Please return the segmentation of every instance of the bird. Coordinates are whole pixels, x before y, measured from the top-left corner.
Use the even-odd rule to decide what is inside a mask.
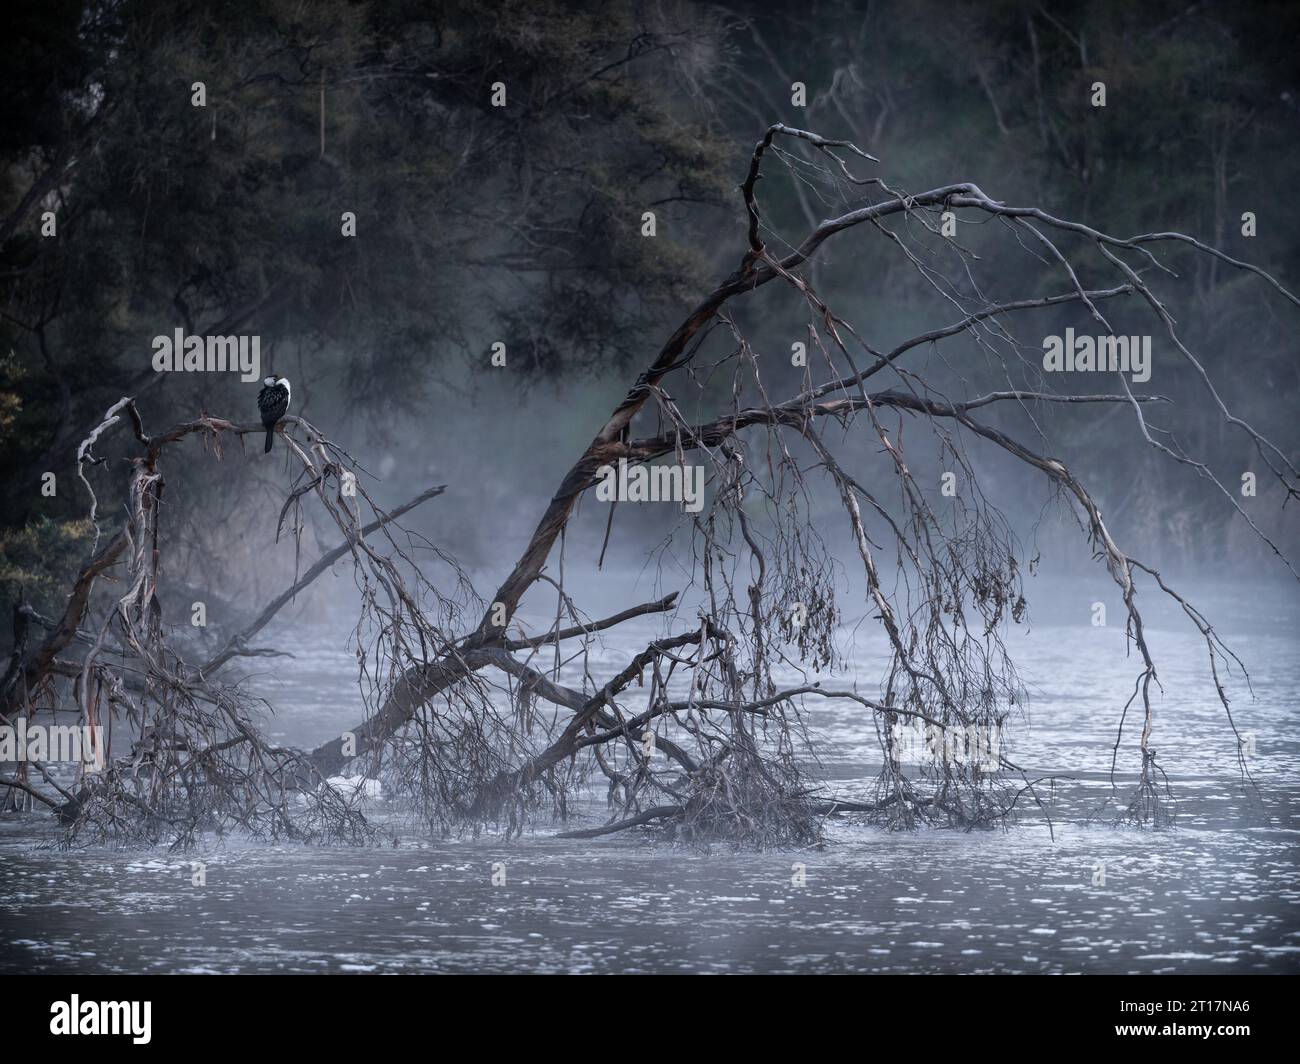
[[[276,423],[285,415],[289,406],[291,393],[290,382],[286,377],[266,376],[259,394],[257,402],[263,425],[266,429],[264,453],[271,452]]]

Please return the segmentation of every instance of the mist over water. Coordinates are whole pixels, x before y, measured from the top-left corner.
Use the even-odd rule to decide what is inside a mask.
[[[0,615],[59,645],[7,705],[67,724],[92,711],[87,679],[122,680],[106,710],[123,767],[72,848],[47,805],[0,814],[0,973],[745,972],[1300,973],[1300,577],[1296,327],[1300,200],[1281,191],[1298,165],[1293,13],[1268,5],[1003,4],[956,12],[939,0],[719,5],[464,3],[176,6],[165,19],[137,0],[65,11],[34,5],[5,70],[0,314]],[[820,847],[690,847],[664,837],[671,821],[742,841],[811,837],[793,766],[820,798],[873,804],[883,769],[879,714],[849,698],[799,694],[793,765],[764,759],[786,739],[778,713],[758,704],[769,666],[773,691],[816,686],[962,721],[990,719],[1016,698],[999,746],[1008,820],[965,766],[947,804],[922,780],[909,810],[996,829],[888,831],[859,814],[826,816]],[[573,713],[528,693],[501,659],[389,717],[384,756],[332,754],[408,678],[474,650],[617,614],[675,593],[675,605],[557,648],[516,643],[511,662],[590,697],[658,639],[698,631],[698,659],[661,654],[606,705],[629,720],[660,695],[693,703],[653,724],[691,756],[640,764],[632,736],[613,730],[529,773]],[[277,799],[317,785],[259,773],[243,712],[269,743],[311,752],[375,830],[373,845],[293,845],[204,828],[193,850],[140,844],[151,831],[252,820],[278,838]],[[362,523],[436,486],[445,489],[369,540],[395,567],[347,553],[209,677],[189,674]],[[256,351],[260,371],[292,380],[292,400],[264,455],[256,369],[151,371],[151,337]],[[1143,762],[1142,650],[1121,589],[1131,577],[1155,669],[1151,745],[1172,825],[1122,826]],[[637,469],[681,465],[702,506],[605,498],[581,471],[624,448]],[[834,664],[814,671],[787,638],[783,612],[795,603],[824,617],[832,586]],[[119,532],[131,537],[69,627],[56,621],[86,560]],[[595,838],[563,838],[672,799],[673,820]],[[552,501],[574,498],[537,574],[521,564]],[[393,786],[394,766],[418,747],[435,815]],[[1161,579],[1199,611],[1250,676],[1218,658]],[[697,690],[732,700],[703,729],[690,726]],[[492,743],[420,731],[441,712]],[[514,576],[525,590],[501,622],[484,620]],[[169,804],[131,835],[146,789]],[[121,848],[83,842],[103,822],[122,828]],[[394,572],[410,579],[419,611],[392,592]],[[123,650],[146,627],[153,659]],[[624,771],[612,787],[594,750]]]
[[[567,826],[540,821],[520,840],[465,837],[433,842],[382,796],[367,802],[367,811],[395,832],[399,843],[368,849],[299,847],[209,839],[199,853],[60,852],[39,814],[0,826],[0,969],[8,971],[300,972],[469,971],[687,971],[1294,972],[1300,952],[1300,889],[1295,880],[1300,733],[1294,709],[1300,666],[1292,633],[1300,615],[1287,587],[1200,584],[1196,596],[1251,670],[1256,698],[1242,692],[1231,703],[1240,729],[1256,735],[1256,799],[1235,773],[1235,743],[1209,686],[1203,641],[1172,612],[1155,610],[1148,621],[1164,691],[1156,712],[1156,745],[1178,805],[1175,830],[1155,832],[1111,827],[1110,761],[1119,709],[1131,690],[1133,667],[1123,656],[1123,630],[1067,622],[1089,586],[1059,579],[1037,589],[1041,619],[1013,642],[1032,703],[1008,734],[1009,755],[1029,773],[1073,776],[1039,789],[1046,813],[1025,795],[1008,831],[894,833],[853,823],[832,823],[826,849],[738,853],[719,846],[707,854],[630,837],[562,841],[554,832],[604,817],[602,785],[591,786]],[[295,658],[276,665],[267,728],[275,741],[308,746],[357,723],[356,670],[341,624],[298,624],[280,637]],[[856,703],[809,698],[804,715],[820,764],[813,772],[840,796],[867,795],[880,763],[875,727]],[[592,651],[593,672],[605,675],[660,632],[660,622],[642,620]],[[869,691],[885,661],[883,642],[863,627],[852,674]],[[1120,750],[1116,781],[1122,798],[1136,775],[1136,735],[1129,729]],[[192,859],[206,863],[207,887],[191,888]],[[581,687],[581,662],[561,667],[561,681]],[[497,862],[505,864],[506,885],[490,883]],[[806,885],[791,883],[797,863],[805,867]]]

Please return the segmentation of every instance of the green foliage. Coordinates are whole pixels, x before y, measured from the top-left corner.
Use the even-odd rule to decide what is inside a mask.
[[[265,369],[297,375],[296,403],[331,404],[382,426],[421,407],[443,382],[460,380],[497,339],[518,348],[515,382],[625,361],[711,273],[687,217],[727,195],[726,138],[714,135],[701,85],[722,72],[721,25],[713,14],[684,5],[651,10],[635,4],[500,3],[258,2],[167,4],[126,0],[109,5],[23,4],[17,27],[36,54],[59,64],[60,77],[41,79],[27,59],[0,72],[0,94],[25,106],[0,143],[0,211],[9,218],[44,175],[58,175],[43,206],[57,207],[58,238],[41,237],[38,210],[29,204],[0,253],[6,315],[0,322],[0,349],[13,348],[27,378],[3,454],[11,524],[30,514],[40,471],[68,472],[79,433],[120,394],[136,394],[150,425],[201,409],[250,409],[248,385],[211,373],[160,380],[150,369],[151,339],[159,333],[259,333]],[[646,242],[638,230],[648,203],[661,213],[660,237]],[[356,238],[340,233],[345,210],[356,214]],[[492,107],[492,85],[505,83],[507,106]],[[193,107],[191,85],[205,84],[206,107]]]
[[[0,616],[4,616],[6,627],[15,602],[22,598],[47,617],[61,614],[66,601],[67,590],[86,558],[93,539],[93,528],[89,520],[58,521],[42,516],[21,527],[0,531]]]
[[[625,378],[628,364],[641,365],[688,305],[734,262],[744,232],[735,190],[749,148],[772,120],[851,138],[883,161],[865,169],[908,191],[955,179],[1120,233],[1178,228],[1292,279],[1300,272],[1300,202],[1277,184],[1300,165],[1294,51],[1300,8],[1281,2],[1244,5],[1010,0],[963,6],[940,0],[812,0],[739,7],[737,17],[690,3],[419,0],[233,0],[227,4],[21,0],[6,7],[12,42],[0,74],[0,218],[17,220],[0,249],[0,473],[6,494],[0,529],[58,527],[85,515],[78,492],[39,496],[43,471],[70,485],[75,445],[111,401],[134,393],[151,427],[203,410],[252,411],[250,387],[216,374],[157,376],[148,366],[152,336],[174,330],[259,333],[265,367],[294,377],[296,408],[350,433],[392,434],[403,419],[507,379],[475,373],[495,340],[508,344],[511,390],[528,381]],[[1272,400],[1251,418],[1287,445],[1295,436],[1285,397],[1300,387],[1287,322],[1267,309],[1267,290],[1203,257],[1172,251],[1166,261],[1183,276],[1181,327],[1215,366],[1225,401]],[[850,241],[813,266],[821,292],[876,342],[949,321],[950,312],[902,256],[875,253],[858,265]],[[771,231],[792,237],[873,190],[794,184],[769,165],[758,193]],[[1026,256],[989,256],[990,297],[1062,291],[1060,271]],[[1080,451],[1080,475],[1125,462],[1122,432],[1089,446],[1090,421],[1061,418],[1056,439]],[[1197,383],[1166,360],[1159,390],[1195,408]],[[1198,506],[1194,477],[1166,480],[1171,510]],[[1204,420],[1177,429],[1191,451],[1219,431]],[[40,236],[39,211],[57,209],[58,238]],[[1259,237],[1240,236],[1241,211],[1258,212]],[[790,107],[790,81],[807,83],[809,107]],[[644,210],[657,212],[658,236],[639,235]],[[1092,82],[1106,82],[1108,107],[1090,105]],[[357,238],[340,235],[342,211],[356,213]],[[206,85],[207,107],[191,106],[191,83]],[[506,84],[507,107],[490,105],[496,81]],[[992,233],[968,235],[982,251]],[[109,461],[96,475],[121,476]]]

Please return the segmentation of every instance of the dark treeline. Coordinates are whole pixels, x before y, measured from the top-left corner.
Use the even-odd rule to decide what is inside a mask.
[[[908,192],[964,179],[1004,202],[1026,201],[1121,235],[1179,229],[1292,281],[1300,274],[1296,202],[1278,178],[1297,171],[1300,86],[1294,59],[1300,12],[1290,3],[855,3],[818,0],[748,9],[693,4],[177,2],[23,2],[8,4],[0,152],[0,422],[0,609],[22,593],[47,611],[59,601],[91,543],[88,502],[75,477],[75,446],[113,401],[132,394],[151,428],[210,412],[252,420],[254,387],[229,374],[157,374],[151,366],[152,338],[173,333],[260,335],[263,370],[292,377],[296,408],[351,444],[382,446],[416,489],[427,485],[431,440],[442,448],[438,473],[491,481],[531,480],[529,461],[470,472],[479,461],[447,454],[467,427],[488,420],[520,450],[527,419],[503,420],[534,389],[528,418],[550,421],[540,398],[565,388],[578,398],[542,436],[548,447],[586,441],[600,410],[700,294],[733,264],[745,230],[736,188],[752,145],[774,120],[854,141],[882,160],[875,173]],[[1224,400],[1293,452],[1294,340],[1263,286],[1209,257],[1163,252],[1179,279],[1182,331],[1214,367]],[[1054,422],[1050,434],[1081,476],[1124,470],[1109,511],[1133,534],[1203,560],[1261,551],[1193,473],[1172,476],[1119,410]],[[868,251],[846,271],[828,254],[809,276],[854,324],[880,344],[954,318],[905,257]],[[179,506],[177,536],[207,567],[244,563],[251,551],[211,549],[238,540],[250,485],[201,471],[203,515]],[[1186,404],[1179,441],[1220,461],[1227,481],[1249,465],[1249,442],[1196,412],[1205,401],[1189,371],[1167,359],[1149,387]],[[801,234],[853,195],[810,174],[807,183],[773,176],[761,195],[772,232]],[[992,298],[1062,290],[1054,263],[1004,251]],[[746,326],[780,355],[799,326],[777,308]],[[509,350],[509,377],[484,373],[496,341]],[[656,212],[657,239],[642,238],[643,212]],[[1242,235],[1242,213],[1256,214],[1257,236]],[[343,212],[355,215],[357,238],[342,236]],[[1094,82],[1106,86],[1105,108],[1089,101]],[[494,85],[504,85],[508,106],[493,107]],[[791,102],[794,83],[806,86],[806,106]]]

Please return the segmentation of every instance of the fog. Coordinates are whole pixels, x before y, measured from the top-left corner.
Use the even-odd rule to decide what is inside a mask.
[[[19,106],[6,122],[4,348],[0,397],[5,493],[0,588],[13,621],[2,693],[5,718],[103,727],[108,771],[16,759],[2,767],[0,969],[8,971],[785,971],[1177,972],[1294,970],[1297,620],[1300,427],[1295,418],[1300,206],[1279,191],[1298,164],[1295,69],[1272,15],[1210,7],[1170,17],[1103,2],[1050,17],[1035,6],[817,3],[755,9],[628,3],[600,15],[506,3],[496,20],[460,4],[430,14],[366,4],[166,20],[126,2],[76,32],[33,10],[21,28],[60,73],[48,88],[26,60],[4,76]],[[155,338],[238,337],[256,369],[157,371]],[[39,917],[76,874],[108,921]],[[985,746],[899,758],[900,728]]]

